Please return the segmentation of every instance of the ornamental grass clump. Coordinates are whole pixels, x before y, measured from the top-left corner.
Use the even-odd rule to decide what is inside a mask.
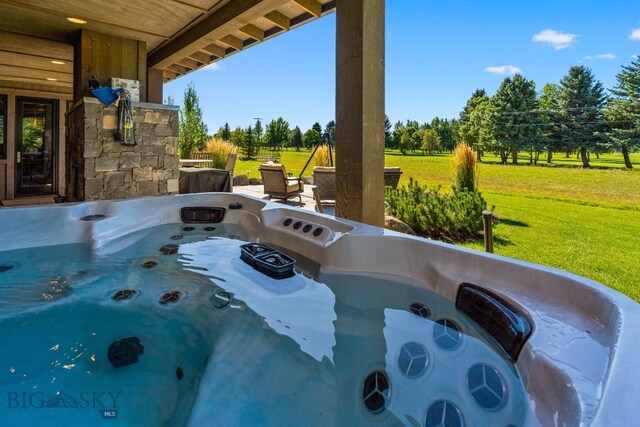
[[[314,165],[317,166],[331,166],[330,157],[329,146],[326,144],[324,144],[319,146],[315,153],[313,157]]]
[[[486,202],[478,191],[470,191],[453,186],[451,194],[441,191],[441,186],[430,188],[421,185],[410,177],[409,184],[398,189],[387,187],[385,191],[385,198],[386,214],[395,217],[410,226],[418,235],[444,241],[455,242],[474,240],[478,238],[483,227],[482,212],[488,207]]]
[[[212,167],[219,169],[224,169],[228,158],[231,153],[237,153],[237,148],[234,144],[215,137],[211,137],[207,142],[204,151],[212,155]]]
[[[458,190],[467,190],[468,192],[472,192],[476,191],[476,174],[477,168],[476,155],[472,149],[465,143],[461,141],[456,147],[453,153],[453,165],[456,181],[455,187],[456,186]]]

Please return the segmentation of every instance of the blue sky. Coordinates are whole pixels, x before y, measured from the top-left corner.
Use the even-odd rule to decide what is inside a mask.
[[[640,7],[637,1],[626,0],[494,1],[473,2],[465,0],[386,0],[386,111],[392,122],[409,119],[425,122],[436,116],[456,119],[473,91],[482,87],[492,96],[506,75],[519,71],[527,78],[535,81],[539,91],[546,82],[558,83],[572,65],[587,65],[607,88],[615,85],[615,75],[640,52]],[[251,125],[257,116],[267,122],[280,116],[305,131],[316,121],[324,125],[335,117],[335,12],[220,61],[213,66],[192,73],[164,86],[164,97],[171,96],[180,106],[188,83],[193,82],[198,93],[205,123],[212,134],[227,121],[233,127]]]

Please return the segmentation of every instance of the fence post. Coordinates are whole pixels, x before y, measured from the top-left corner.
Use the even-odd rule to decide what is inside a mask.
[[[489,253],[493,253],[493,241],[492,230],[493,216],[492,211],[488,210],[484,210],[482,214],[483,218],[484,230],[484,245],[485,251]]]

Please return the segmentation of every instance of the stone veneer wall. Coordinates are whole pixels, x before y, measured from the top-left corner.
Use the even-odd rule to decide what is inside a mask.
[[[178,118],[178,107],[157,104],[132,103],[136,146],[125,146],[114,139],[117,122],[117,110],[115,106],[105,108],[96,98],[84,98],[66,116],[67,135],[66,150],[67,169],[66,180],[66,191],[67,201],[76,201],[133,198],[149,196],[178,194],[179,172],[179,161],[177,153]]]

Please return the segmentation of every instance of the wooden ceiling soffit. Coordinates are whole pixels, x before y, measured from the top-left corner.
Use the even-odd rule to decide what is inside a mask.
[[[51,59],[56,59],[68,62],[73,61],[73,47],[72,45],[50,40],[13,33],[4,31],[0,31],[0,50],[31,55],[39,56]]]
[[[61,61],[56,58],[45,57],[5,51],[0,49],[0,64],[4,65],[43,70],[50,70],[55,72],[59,72],[73,74],[73,61],[62,61],[65,64],[55,64],[51,62],[52,60]]]
[[[275,10],[263,16],[279,27],[285,30],[290,30],[290,18],[276,10]]]
[[[199,52],[194,52],[188,55],[188,58],[199,62],[204,64],[208,64],[214,59],[213,57],[214,55],[209,54],[198,51]]]
[[[231,35],[227,35],[227,36],[220,38],[219,41],[237,50],[241,50],[244,46],[243,40]]]
[[[172,78],[176,78],[179,74],[176,72],[172,71],[172,70],[167,68],[167,69],[162,70],[163,72],[163,76],[165,77]]]
[[[260,28],[252,24],[248,24],[243,27],[240,28],[239,31],[259,41],[263,41],[265,36],[265,32]]]
[[[166,68],[169,70],[180,75],[182,75],[186,74],[189,70],[185,67],[175,64],[173,64]]]
[[[226,55],[226,49],[216,44],[210,44],[200,49],[203,51],[209,54],[220,58],[224,58]]]
[[[49,84],[65,83],[71,85],[73,81],[73,75],[67,73],[55,72],[48,70],[39,70],[20,67],[16,67],[0,64],[0,75],[13,78],[24,78],[28,80],[19,80],[22,81],[31,81],[36,83]],[[47,79],[57,79],[54,81],[48,81]]]
[[[318,19],[322,14],[322,4],[314,0],[293,0],[294,4],[295,3],[311,14]]]
[[[228,3],[181,34],[161,46],[148,55],[148,66],[158,68],[165,68],[180,59],[186,57],[192,52],[202,49],[215,40],[221,39],[230,33],[244,26],[253,18],[257,16],[263,16],[286,3],[290,0],[235,0]]]
[[[182,58],[175,63],[182,66],[183,66],[191,70],[196,70],[199,66],[199,65],[198,61],[188,58]]]

